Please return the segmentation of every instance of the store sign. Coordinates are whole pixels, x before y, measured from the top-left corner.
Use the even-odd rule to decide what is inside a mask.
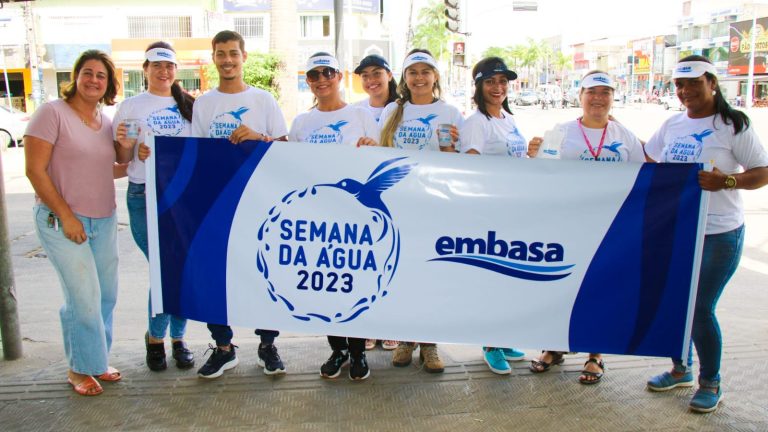
[[[727,73],[730,75],[747,75],[748,73],[750,58],[752,50],[751,42],[752,38],[751,30],[752,26],[752,21],[741,21],[743,22],[732,23],[730,29],[729,57]],[[768,25],[768,17],[757,19],[756,29],[755,27],[754,70],[755,74],[766,74],[766,58],[768,55],[768,34],[765,30]]]

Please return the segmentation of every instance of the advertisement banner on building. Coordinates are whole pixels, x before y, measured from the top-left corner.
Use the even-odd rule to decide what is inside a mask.
[[[147,167],[150,268],[153,312],[166,312],[204,322],[313,334],[502,346],[671,357],[685,356],[695,296],[707,197],[698,185],[699,164],[596,164],[579,161],[477,157],[439,152],[419,152],[376,147],[355,147],[288,142],[231,144],[222,139],[156,137]],[[413,119],[407,129],[410,134],[433,134],[428,119]],[[323,127],[322,134],[344,134],[341,123]]]
[[[750,58],[752,49],[751,44],[751,34],[752,20],[732,23],[730,27],[730,38],[728,64],[727,74],[732,75],[748,75]],[[755,32],[756,40],[755,46],[754,69],[754,74],[766,74],[766,58],[768,55],[768,35],[765,30],[768,26],[768,17],[758,18]]]

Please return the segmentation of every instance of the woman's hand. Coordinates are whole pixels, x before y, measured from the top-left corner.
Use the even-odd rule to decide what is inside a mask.
[[[528,144],[527,156],[530,158],[534,158],[536,157],[543,142],[543,139],[540,137],[533,137]]]
[[[712,172],[701,170],[698,174],[698,179],[700,187],[704,190],[709,191],[717,191],[725,189],[725,182],[727,175],[714,166]]]
[[[81,221],[73,215],[66,218],[60,218],[61,224],[61,228],[65,237],[77,244],[81,244],[87,240],[87,235],[85,234],[83,225]]]
[[[234,144],[239,144],[245,141],[251,140],[255,140],[259,141],[270,142],[274,140],[271,137],[254,131],[245,125],[241,125],[236,129],[232,132],[228,140]]]
[[[145,144],[140,142],[138,150],[138,159],[143,162],[151,155],[151,151],[149,147]]]
[[[366,146],[378,146],[378,144],[373,138],[367,137],[360,137],[356,145],[357,147]]]
[[[458,128],[454,125],[451,125],[450,130],[451,140],[455,148],[455,146],[459,139],[459,132]]]
[[[127,126],[125,122],[121,122],[118,126],[116,133],[116,140],[120,146],[126,149],[132,149],[136,142],[136,139],[131,139],[127,137]],[[141,132],[141,128],[139,128],[139,135]]]

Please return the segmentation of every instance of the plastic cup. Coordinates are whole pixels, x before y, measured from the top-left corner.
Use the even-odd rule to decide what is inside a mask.
[[[124,122],[126,126],[126,137],[131,140],[137,140],[139,135],[140,121],[137,119],[125,119]]]
[[[550,159],[561,159],[561,150],[562,144],[565,138],[565,131],[561,126],[557,126],[545,132],[541,146],[538,153],[537,158]]]
[[[437,129],[438,137],[438,142],[440,147],[450,147],[452,144],[452,138],[450,132],[452,124],[439,124]]]

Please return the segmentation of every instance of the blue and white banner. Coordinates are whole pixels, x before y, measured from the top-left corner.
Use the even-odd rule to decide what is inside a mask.
[[[398,340],[408,340],[656,356],[680,356],[686,352],[697,279],[707,201],[696,180],[700,164],[621,164],[487,157],[443,153],[278,142],[231,145],[227,140],[157,137],[148,165],[148,213],[153,306],[156,312],[166,312],[204,322],[296,332]]]

